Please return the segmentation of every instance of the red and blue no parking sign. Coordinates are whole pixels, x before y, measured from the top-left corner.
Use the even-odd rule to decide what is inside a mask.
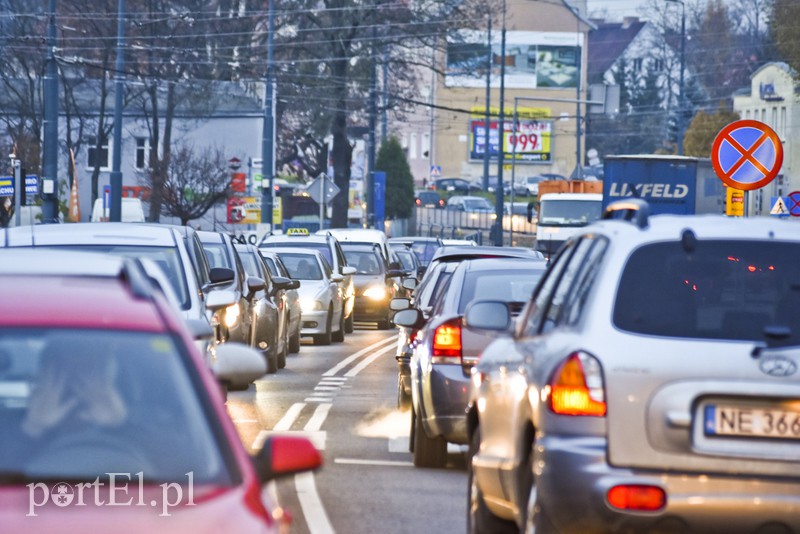
[[[752,120],[739,120],[728,125],[720,131],[713,143],[711,157],[714,169],[719,178],[730,187],[742,190],[753,190],[763,187],[772,181],[780,171],[783,160],[783,147],[777,134],[766,124]]]

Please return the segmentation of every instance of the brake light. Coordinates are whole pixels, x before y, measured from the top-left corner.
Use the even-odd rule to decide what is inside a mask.
[[[461,318],[442,324],[435,329],[433,338],[432,363],[460,363],[462,354],[461,335]]]
[[[662,509],[666,504],[666,492],[661,488],[656,486],[638,485],[622,485],[612,487],[607,494],[607,498],[610,505],[615,508],[625,510],[648,511],[656,511]]]
[[[550,408],[554,413],[564,415],[595,416],[606,416],[606,406],[602,374],[599,362],[589,354],[582,352],[574,352],[556,370],[549,384],[549,394]]]
[[[421,200],[418,198],[416,199],[415,200],[416,205],[421,205]]]

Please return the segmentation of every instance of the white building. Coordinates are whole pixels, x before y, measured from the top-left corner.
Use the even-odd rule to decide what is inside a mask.
[[[800,94],[797,83],[797,72],[783,62],[772,62],[764,65],[752,74],[750,88],[741,90],[734,95],[733,100],[734,111],[743,119],[757,120],[768,125],[776,132],[782,143],[784,155],[782,168],[777,178],[766,186],[749,194],[748,215],[765,215],[770,212],[772,197],[784,196],[800,189],[800,136],[794,129],[800,125]]]

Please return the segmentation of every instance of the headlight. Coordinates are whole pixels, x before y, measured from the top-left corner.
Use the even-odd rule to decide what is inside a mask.
[[[372,300],[384,300],[387,295],[386,288],[381,286],[374,286],[369,288],[364,291],[364,296]]]
[[[301,306],[303,312],[307,312],[318,311],[323,309],[323,303],[318,300],[310,298],[304,298],[300,300]]]
[[[238,304],[234,304],[224,309],[224,323],[229,329],[234,327],[239,319],[240,313],[240,309]]]

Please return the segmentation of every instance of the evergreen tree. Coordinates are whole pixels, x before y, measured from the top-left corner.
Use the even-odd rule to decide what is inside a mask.
[[[414,193],[413,176],[400,143],[395,137],[390,137],[381,146],[376,159],[376,169],[386,173],[385,215],[387,219],[406,218],[411,216],[414,204]]]

